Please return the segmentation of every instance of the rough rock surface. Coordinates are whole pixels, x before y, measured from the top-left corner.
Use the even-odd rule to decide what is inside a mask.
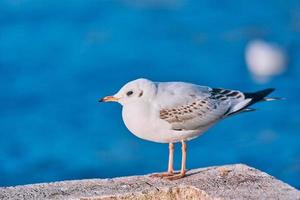
[[[11,187],[6,187],[0,188],[0,199],[62,199],[66,200],[70,199],[87,200],[121,200],[125,199],[136,200],[150,200],[159,199],[163,200],[172,199],[199,199],[203,200],[242,199],[288,199],[295,200],[300,199],[300,191],[284,183],[265,173],[245,165],[238,164],[234,165],[229,165],[218,167],[211,167],[192,170],[188,171],[188,176],[182,179],[174,181],[170,181],[157,178],[150,178],[149,175],[141,176],[136,176],[108,179],[99,179],[83,180],[67,181]]]

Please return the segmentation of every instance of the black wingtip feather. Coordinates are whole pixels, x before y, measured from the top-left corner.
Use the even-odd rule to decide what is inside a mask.
[[[245,97],[245,98],[249,98],[252,99],[250,103],[249,102],[248,106],[252,105],[257,102],[264,100],[264,98],[274,91],[276,89],[272,88],[267,88],[269,89],[266,89],[252,93],[244,93]]]
[[[245,99],[251,99],[251,101],[246,105],[242,108],[233,112],[230,112],[225,114],[226,116],[230,116],[238,113],[245,112],[254,111],[256,110],[248,107],[258,102],[263,101],[278,100],[275,98],[266,98],[266,96],[267,96],[275,90],[274,88],[269,88],[267,89],[251,93],[243,93],[245,97]]]

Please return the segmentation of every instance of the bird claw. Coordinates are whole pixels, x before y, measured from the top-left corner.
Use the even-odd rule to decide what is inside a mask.
[[[176,172],[178,173],[174,172],[176,173],[172,172],[164,172],[166,173],[161,173],[151,174],[150,177],[153,178],[160,178],[168,180],[177,180],[183,178],[185,176],[185,172]]]
[[[167,172],[163,173],[159,173],[151,174],[150,177],[153,178],[164,178],[169,176],[173,176],[174,174],[174,172]]]
[[[162,178],[172,181],[173,180],[177,180],[182,178],[185,177],[185,173],[179,172],[181,173],[175,174],[171,175],[173,176],[168,176]]]

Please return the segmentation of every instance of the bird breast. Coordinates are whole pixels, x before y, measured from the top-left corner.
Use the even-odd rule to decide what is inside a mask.
[[[128,130],[138,137],[143,139],[152,141],[156,139],[158,132],[162,131],[162,129],[167,129],[166,125],[164,125],[155,112],[155,111],[150,105],[145,102],[140,102],[142,103],[137,103],[125,105],[123,106],[122,113],[123,120]]]

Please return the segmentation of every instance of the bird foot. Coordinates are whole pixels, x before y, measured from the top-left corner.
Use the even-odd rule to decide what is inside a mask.
[[[170,176],[162,177],[165,179],[172,181],[173,180],[177,180],[182,178],[185,177],[185,172],[179,172],[181,173],[174,174]]]
[[[153,178],[161,178],[169,180],[175,180],[183,178],[185,176],[185,172],[164,172],[166,173],[161,173],[151,174],[150,177]]]
[[[174,172],[166,172],[162,173],[158,173],[152,174],[149,176],[152,178],[162,178],[170,176],[173,176],[174,174]]]

